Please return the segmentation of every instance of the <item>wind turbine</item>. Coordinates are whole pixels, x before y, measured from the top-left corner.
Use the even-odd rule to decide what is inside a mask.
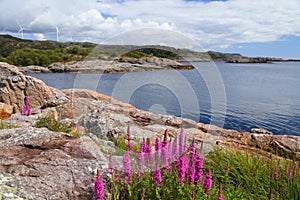
[[[32,29],[22,27],[20,23],[17,21],[17,23],[20,29],[19,29],[18,33],[21,34],[21,38],[24,39],[24,30],[30,30]]]
[[[4,27],[4,28],[1,33],[1,34],[5,35],[6,33],[6,31],[7,27]]]
[[[56,26],[56,39],[57,43],[59,40],[59,36],[60,32],[58,26]]]

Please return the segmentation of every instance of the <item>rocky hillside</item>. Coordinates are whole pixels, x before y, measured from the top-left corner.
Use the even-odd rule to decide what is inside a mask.
[[[109,138],[122,138],[126,134],[128,125],[130,127],[134,143],[141,142],[143,138],[150,137],[153,143],[155,137],[161,137],[167,128],[171,138],[175,137],[182,126],[187,136],[187,140],[191,141],[193,137],[198,145],[204,140],[206,153],[216,145],[223,146],[237,146],[241,149],[267,155],[271,153],[288,157],[295,157],[300,159],[300,137],[280,135],[275,135],[263,129],[255,129],[251,132],[240,132],[233,130],[227,130],[211,125],[199,123],[191,120],[168,115],[155,114],[138,109],[129,104],[123,103],[102,94],[92,91],[79,89],[59,90],[49,87],[40,80],[24,75],[18,71],[17,67],[0,62],[0,115],[2,122],[13,129],[0,129],[0,198],[5,199],[91,199],[93,190],[93,180],[96,168],[107,169],[107,159],[109,154],[113,154],[115,160],[121,162],[120,157],[117,153],[118,149],[112,142],[103,140]],[[81,137],[76,137],[66,133],[50,131],[44,128],[35,128],[36,122],[45,117],[71,124],[77,124]],[[21,116],[19,110],[24,104],[25,95],[29,98],[29,105],[33,111],[31,116]]]
[[[37,65],[47,67],[55,62],[61,62],[89,60],[93,59],[108,60],[112,61],[117,58],[127,57],[136,59],[145,58],[152,58],[169,59],[179,61],[195,61],[199,62],[206,61],[224,61],[234,63],[262,63],[276,61],[284,61],[280,58],[270,58],[256,57],[254,58],[243,56],[239,54],[223,53],[210,51],[206,52],[198,52],[187,49],[179,49],[171,47],[155,45],[143,46],[121,45],[106,45],[100,44],[100,45],[84,42],[66,42],[46,41],[24,40],[7,35],[0,35],[0,61],[9,63],[14,65],[21,66]]]

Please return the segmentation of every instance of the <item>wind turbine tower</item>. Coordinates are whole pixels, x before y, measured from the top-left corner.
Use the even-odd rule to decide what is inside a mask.
[[[59,36],[60,32],[58,27],[56,25],[56,41],[59,42]]]

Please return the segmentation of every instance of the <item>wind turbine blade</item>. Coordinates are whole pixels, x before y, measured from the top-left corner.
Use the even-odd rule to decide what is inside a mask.
[[[23,28],[19,22],[17,21],[19,20],[16,21],[18,25],[20,28],[21,30]]]

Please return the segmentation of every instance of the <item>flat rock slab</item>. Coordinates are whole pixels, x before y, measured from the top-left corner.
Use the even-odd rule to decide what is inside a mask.
[[[28,199],[92,199],[93,195],[93,184],[94,172],[97,168],[101,168],[106,165],[107,161],[105,157],[101,152],[99,147],[88,137],[74,138],[62,133],[55,133],[43,128],[44,129],[33,128],[28,128],[8,129],[0,131],[0,173],[8,177],[13,175],[12,179],[6,179],[6,186],[17,188],[13,194],[21,198]]]

